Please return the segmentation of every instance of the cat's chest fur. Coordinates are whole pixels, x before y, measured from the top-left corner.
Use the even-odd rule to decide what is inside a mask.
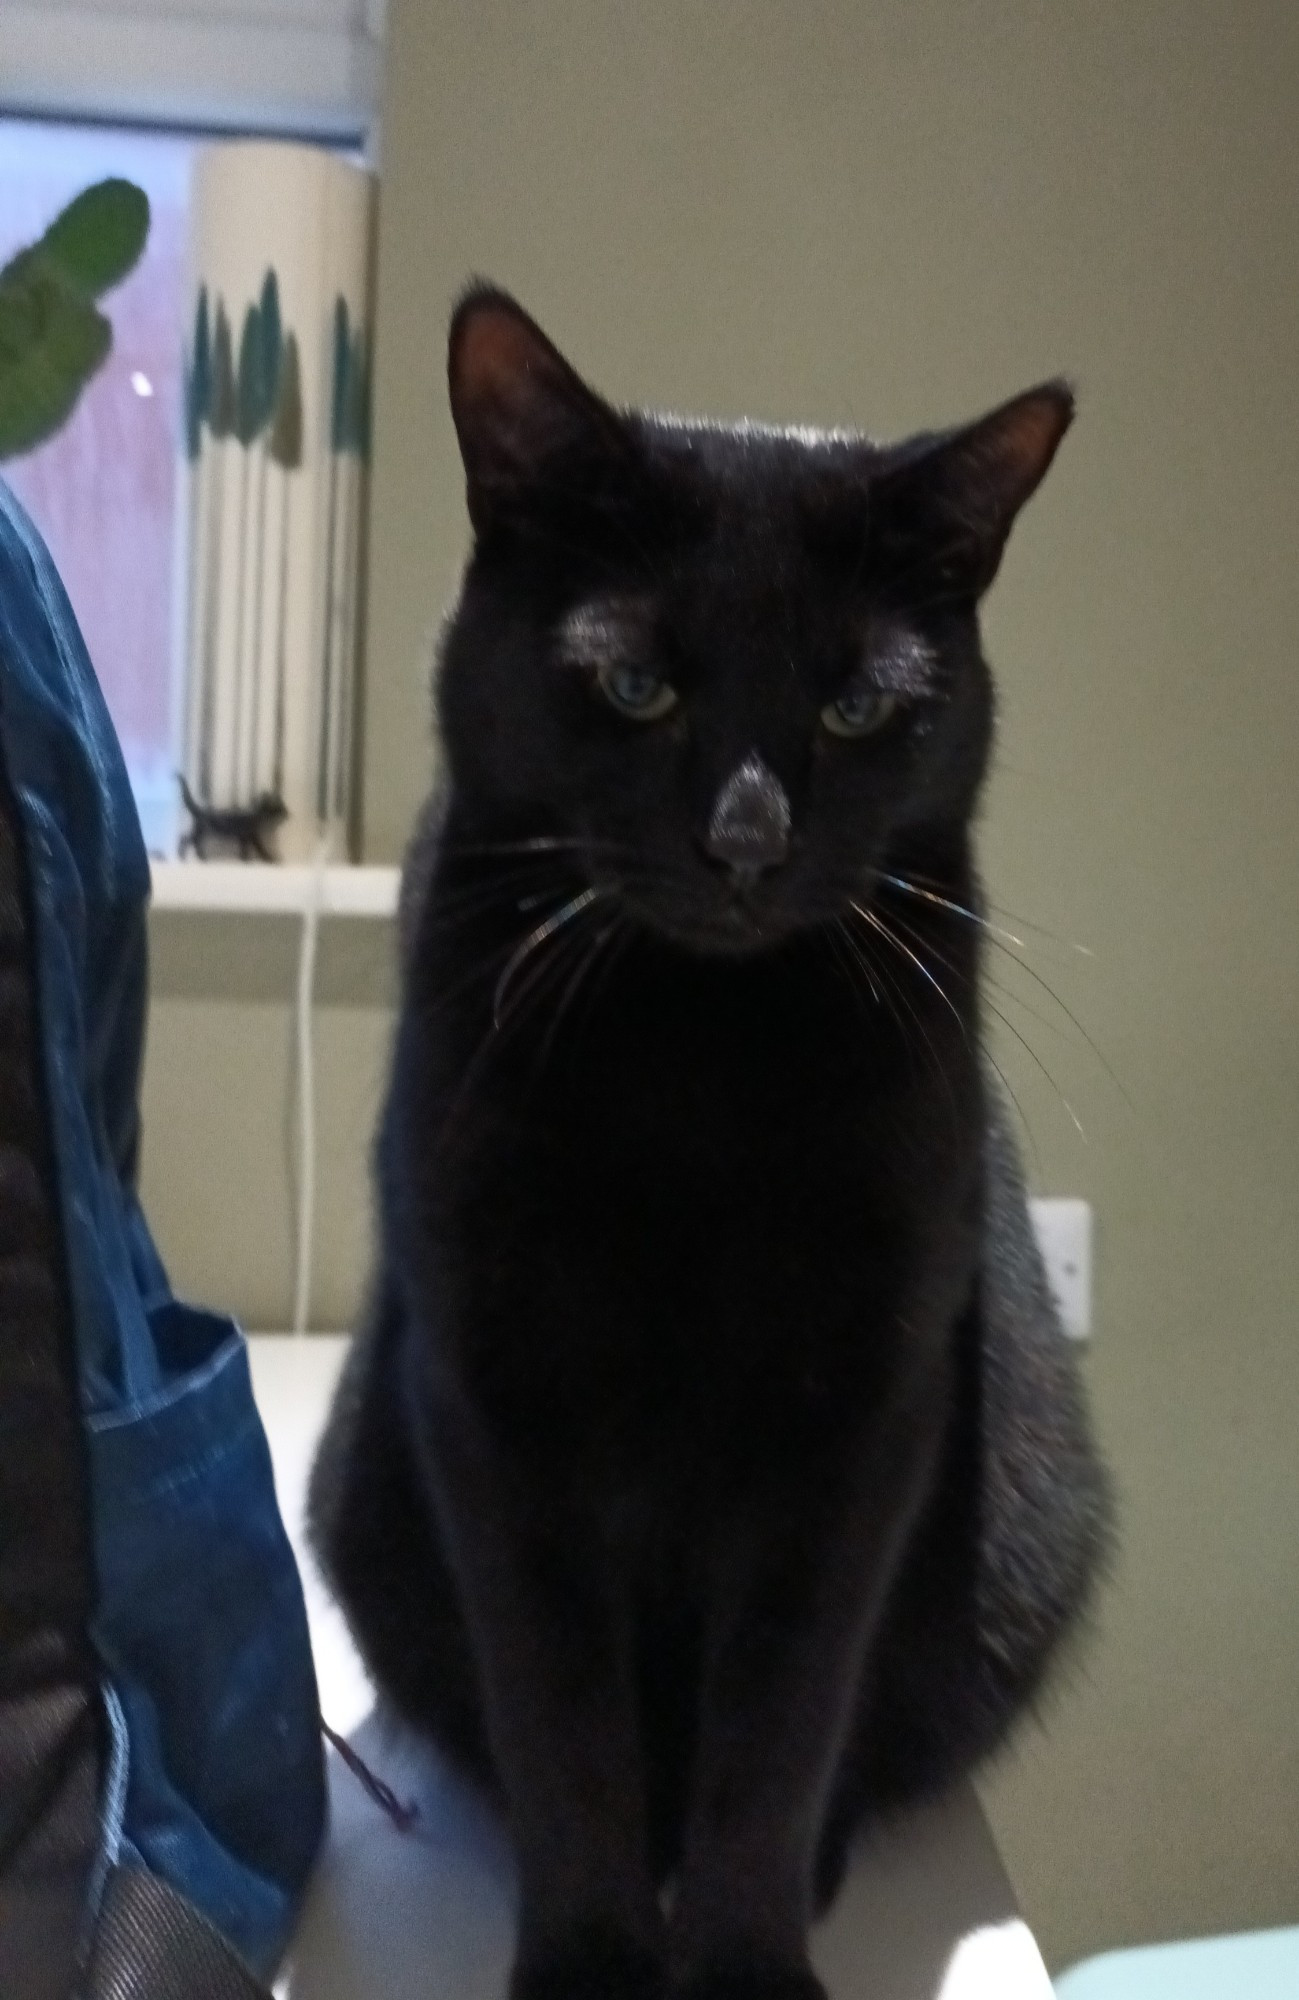
[[[548,1012],[483,1046],[466,1016],[410,1038],[398,1121],[417,1193],[410,1217],[431,1255],[447,1322],[441,1330],[484,1389],[529,1423],[541,1409],[627,1454],[680,1442],[683,1424],[710,1451],[721,1433],[755,1443],[867,1394],[892,1366],[899,1299],[919,1314],[956,1311],[968,1285],[973,1246],[980,1089],[954,1019],[897,1020],[839,978],[827,953],[806,950],[766,967],[695,967],[661,952],[630,953],[585,1015],[577,1007],[548,1043]]]

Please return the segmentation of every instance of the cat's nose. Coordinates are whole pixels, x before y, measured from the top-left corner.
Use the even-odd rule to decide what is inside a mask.
[[[781,782],[756,753],[748,754],[721,787],[716,799],[702,844],[707,855],[749,881],[782,864],[788,855],[791,817],[789,801]]]

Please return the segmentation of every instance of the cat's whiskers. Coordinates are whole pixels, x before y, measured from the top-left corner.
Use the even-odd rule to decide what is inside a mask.
[[[592,885],[574,896],[557,911],[537,925],[513,951],[495,987],[492,1005],[493,1026],[498,1032],[502,1025],[505,1006],[511,984],[534,953],[585,910],[608,893]]]
[[[900,1001],[910,1020],[919,1030],[937,1067],[942,1068],[936,1049],[927,1035],[913,1005],[890,968],[871,954],[868,941],[851,929],[846,918],[840,917],[839,924],[841,934],[852,956],[871,985],[872,990],[885,1006],[910,1047],[907,1032],[907,1023],[899,1009]],[[877,975],[880,983],[878,988],[874,983]]]
[[[1015,1110],[1037,1169],[1041,1171],[1041,1157],[1036,1138],[1018,1095],[986,1043],[981,1038],[980,1049],[982,1057],[992,1068]],[[1086,1143],[1086,1135],[1071,1106],[1049,1072],[1025,1039],[995,1004],[988,997],[985,984],[983,998],[990,1011],[1025,1047],[1043,1072]],[[932,951],[932,944],[911,930],[910,934]],[[941,963],[950,966],[950,962],[935,952]]]
[[[979,975],[979,988],[986,1000],[989,993],[994,993],[1022,1009],[1050,1032],[1067,1040],[1066,1031],[1061,1025],[1036,1008],[1010,986],[996,979],[985,962],[981,965]],[[894,911],[891,918],[917,945],[928,951],[933,959],[947,970],[962,977],[960,970],[948,956],[937,949],[932,940],[913,925],[907,923]],[[1002,1018],[997,1008],[989,1001],[992,1011]],[[1011,959],[1013,963],[1026,970],[1019,960]]]
[[[1064,937],[1046,927],[989,899],[986,906],[1020,927],[1083,957],[1091,958],[1096,955],[1090,947],[1078,941]],[[888,877],[871,871],[870,880],[875,881],[891,880],[893,885],[915,894],[923,888],[933,892],[944,892],[947,885],[939,879],[921,874],[912,869],[905,877]],[[970,921],[986,925],[988,920],[977,912],[945,895],[940,895],[934,899],[944,901],[954,914],[963,916]],[[1030,949],[1026,941],[1014,937],[1012,933],[1004,933],[1024,950]]]
[[[1022,950],[1028,949],[1023,939],[993,923],[989,919],[948,897],[906,878],[891,874],[879,873],[873,879],[914,897],[941,907],[950,913],[979,926],[991,934],[1005,940]]]
[[[989,990],[990,983],[985,974],[983,982],[983,1003],[1007,1031],[1019,1041],[1046,1079],[1083,1140],[1087,1144],[1086,1134],[1078,1115],[1049,1068],[1028,1040],[991,997]],[[892,920],[923,948],[927,950],[942,964],[954,971],[951,961],[938,952],[929,939],[909,925],[895,912]],[[1018,1000],[1018,996],[999,988],[1008,999]],[[999,1070],[1003,1083],[1005,1078]]]
[[[1064,1015],[1093,1055],[1129,1109],[1135,1110],[1131,1096],[1122,1081],[1093,1038],[1074,1013],[1032,965],[1014,956],[994,938],[989,941],[1003,951],[1006,958],[1033,981],[1048,996]],[[1009,994],[1023,1006],[1028,1006],[1018,995]]]
[[[468,880],[435,878],[430,898],[430,917],[435,928],[452,932],[498,912],[510,911],[525,915],[551,901],[561,902],[586,883],[587,870],[576,868],[576,861],[589,855],[595,859],[625,851],[620,843],[577,836],[533,836],[526,839],[477,843],[447,843],[440,854],[481,864],[470,871]],[[496,948],[477,969],[514,950],[513,942]]]
[[[959,1127],[960,1119],[956,1098],[948,1071],[916,1005],[907,991],[900,975],[901,967],[894,969],[868,951],[869,939],[853,931],[845,917],[840,920],[844,938],[870,978],[872,971],[877,973],[895,1002],[899,1001],[918,1032],[934,1068],[943,1085],[954,1124]],[[890,1004],[889,1011],[898,1028],[908,1052],[913,1054],[913,1045],[907,1029],[907,1022],[896,1004]],[[895,946],[898,941],[881,925],[874,925],[875,929]]]
[[[616,912],[612,919],[598,931],[595,938],[581,956],[578,965],[566,985],[555,1008],[543,1039],[538,1061],[538,1068],[544,1067],[558,1033],[561,1023],[583,982],[597,961],[609,938],[614,935],[625,920],[620,912]]]
[[[504,964],[518,948],[517,919],[523,886],[537,883],[536,870],[518,876],[512,870],[496,880],[466,886],[449,894],[443,887],[434,892],[431,917],[433,931],[442,933],[447,951],[439,955],[438,969],[454,969],[455,976],[441,982],[436,973],[425,985],[426,1000],[439,1009],[480,984],[489,973],[494,983],[500,978]],[[571,874],[552,873],[552,877],[538,893],[557,907],[575,890]],[[488,948],[465,964],[466,931],[489,920],[496,920],[490,924]],[[502,938],[500,918],[510,918],[510,933]]]
[[[851,956],[845,956],[841,933],[843,922],[842,918],[836,917],[822,927],[822,933],[836,963],[847,978],[855,999],[861,1004],[861,995],[854,965],[864,974],[875,1007],[884,1005],[883,998],[872,974],[864,959],[855,959]]]
[[[523,996],[516,983],[521,975],[529,991],[532,983],[522,971],[526,959],[588,908],[620,900],[625,889],[656,885],[679,891],[681,884],[661,868],[621,865],[620,879],[574,882],[575,869],[564,864],[593,847],[633,855],[635,851],[619,843],[545,837],[522,843],[494,843],[491,851],[506,854],[523,849],[523,862],[450,890],[440,884],[433,893],[433,923],[451,933],[509,909],[526,916],[549,903],[558,906],[523,938],[499,941],[448,985],[433,992],[435,1004],[444,1005],[492,972],[495,982],[493,1017],[515,1012],[515,1002]],[[546,871],[538,885],[538,867]]]
[[[538,953],[534,964],[523,972],[499,1028],[494,1023],[487,1039],[499,1043],[509,1034],[529,1023],[536,1024],[550,998],[564,981],[558,1005],[562,1009],[575,961],[579,970],[588,953],[589,943],[582,920],[595,905],[591,905],[564,929],[554,935]],[[532,1065],[534,1081],[544,1066],[552,1037],[554,1015]]]
[[[1021,1045],[1052,1088],[1084,1144],[1088,1143],[1085,1129],[1077,1113],[1057,1082],[1052,1073],[1028,1039],[1002,1011],[985,995],[985,1001],[991,1011],[1006,1029]]]
[[[522,942],[512,948],[510,958],[495,987],[491,1019],[466,1066],[438,1134],[438,1148],[445,1146],[493,1053],[507,1043],[525,1021],[531,1018],[546,988],[563,968],[573,924],[600,900],[599,892],[589,889],[576,896],[543,925],[536,926]],[[480,979],[485,966],[480,963],[471,978]]]
[[[1129,1093],[1091,1035],[1042,974],[1028,961],[1025,941],[966,906],[911,878],[880,873],[875,880],[919,900],[940,907],[960,919],[978,925],[993,947],[1001,950],[1005,958],[1033,981],[1061,1011],[1099,1063],[1130,1110],[1134,1108]],[[1033,1013],[1027,1002],[1009,988],[999,988],[1006,996]],[[1076,1116],[1061,1093],[1061,1099],[1077,1125]],[[1034,1014],[1046,1026],[1055,1027],[1045,1017]],[[1021,919],[1016,919],[1029,929],[1038,928]],[[1074,949],[1086,953],[1086,947],[1074,945]]]
[[[969,1044],[969,1037],[966,1022],[946,991],[923,960],[901,940],[891,928],[873,911],[859,904],[855,900],[850,902],[850,909],[889,942],[913,964],[947,1007],[956,1021],[964,1040]]]
[[[498,941],[492,948],[468,965],[458,970],[458,976],[444,984],[435,984],[429,989],[428,997],[433,1006],[443,1009],[462,995],[481,985],[486,974],[498,979],[503,959],[515,948],[512,941],[504,944]]]
[[[431,918],[437,926],[459,925],[493,909],[520,908],[523,901],[562,893],[568,885],[563,876],[556,877],[552,870],[548,880],[540,883],[536,868],[511,870],[490,880],[464,884],[452,890],[439,888],[431,903]]]
[[[616,963],[637,935],[637,927],[624,910],[618,908],[602,936],[612,936],[612,943],[597,966],[594,975],[586,989],[585,1006],[577,1026],[582,1028],[589,1022]]]

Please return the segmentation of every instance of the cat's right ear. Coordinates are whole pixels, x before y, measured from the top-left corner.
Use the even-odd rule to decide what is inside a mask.
[[[970,425],[937,438],[915,440],[918,449],[878,485],[880,513],[913,548],[910,558],[914,574],[927,562],[936,580],[977,600],[993,582],[1015,518],[1045,476],[1074,415],[1074,396],[1067,382],[1055,379],[1019,395]]]
[[[614,411],[591,391],[536,324],[509,295],[493,287],[477,284],[459,301],[450,323],[447,377],[451,409],[466,475],[468,508],[475,531],[481,535],[494,523],[521,519],[549,501],[564,504],[629,456],[628,434]]]

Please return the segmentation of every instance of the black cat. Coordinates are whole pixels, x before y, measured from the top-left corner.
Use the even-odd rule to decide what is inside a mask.
[[[988,756],[994,702],[975,617],[1017,511],[1041,480],[1073,413],[1066,387],[1038,387],[968,428],[883,450],[859,438],[617,413],[591,392],[512,299],[478,287],[451,322],[449,385],[476,542],[442,658],[439,701],[450,788],[427,812],[405,878],[404,999],[377,1158],[381,1244],[368,1327],[355,1347],[312,1484],[315,1542],[381,1690],[502,1802],[522,1871],[516,2000],[812,2000],[807,1924],[837,1886],[852,1836],[880,1814],[947,1785],[1000,1742],[1083,1603],[1106,1535],[1105,1486],[1026,1222],[1022,1186],[980,1056],[980,906],[969,828]]]

